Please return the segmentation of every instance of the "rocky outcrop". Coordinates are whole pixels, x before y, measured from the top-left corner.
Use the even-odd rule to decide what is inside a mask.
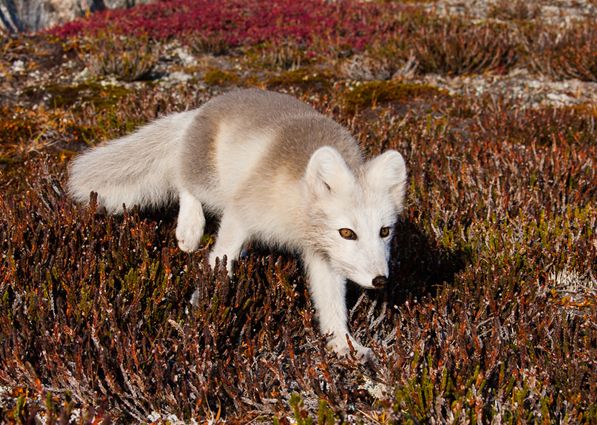
[[[48,28],[100,10],[124,7],[131,7],[137,4],[147,3],[153,0],[0,0],[0,31],[11,33],[22,32],[34,32]]]

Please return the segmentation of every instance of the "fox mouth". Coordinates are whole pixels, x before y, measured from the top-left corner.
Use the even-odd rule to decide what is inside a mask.
[[[363,272],[354,273],[354,270],[350,270],[350,265],[346,263],[337,262],[334,264],[332,257],[328,255],[328,261],[337,272],[345,277],[345,279],[361,287],[368,289],[381,289],[387,286],[388,279],[387,272],[376,272],[379,274]]]
[[[387,285],[388,280],[387,277],[381,275],[374,278],[368,283],[364,284],[359,281],[351,279],[352,278],[347,278],[347,281],[351,282],[356,285],[363,288],[373,290],[380,290],[384,289]]]

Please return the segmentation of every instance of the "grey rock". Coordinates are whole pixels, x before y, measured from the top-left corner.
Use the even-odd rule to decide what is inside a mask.
[[[20,32],[35,32],[61,24],[100,10],[127,7],[131,7],[137,4],[148,3],[153,0],[0,0],[0,33],[5,32],[11,33]]]

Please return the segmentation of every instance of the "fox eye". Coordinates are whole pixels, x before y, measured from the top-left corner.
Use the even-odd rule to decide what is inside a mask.
[[[381,238],[385,238],[389,236],[390,232],[390,227],[382,227],[380,230],[380,236]]]
[[[342,228],[338,230],[342,238],[349,240],[355,240],[357,239],[357,235],[356,234],[353,230],[346,228]]]

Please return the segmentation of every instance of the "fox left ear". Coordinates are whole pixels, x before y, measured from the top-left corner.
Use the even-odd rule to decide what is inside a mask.
[[[377,157],[369,161],[366,166],[366,178],[371,187],[389,192],[396,205],[398,210],[402,210],[406,188],[407,176],[407,172],[405,162],[401,154],[394,150],[390,150]]]
[[[323,146],[315,151],[312,155],[306,169],[305,176],[305,180],[313,192],[322,195],[337,193],[350,193],[355,181],[354,176],[339,152],[335,148],[328,146]]]

